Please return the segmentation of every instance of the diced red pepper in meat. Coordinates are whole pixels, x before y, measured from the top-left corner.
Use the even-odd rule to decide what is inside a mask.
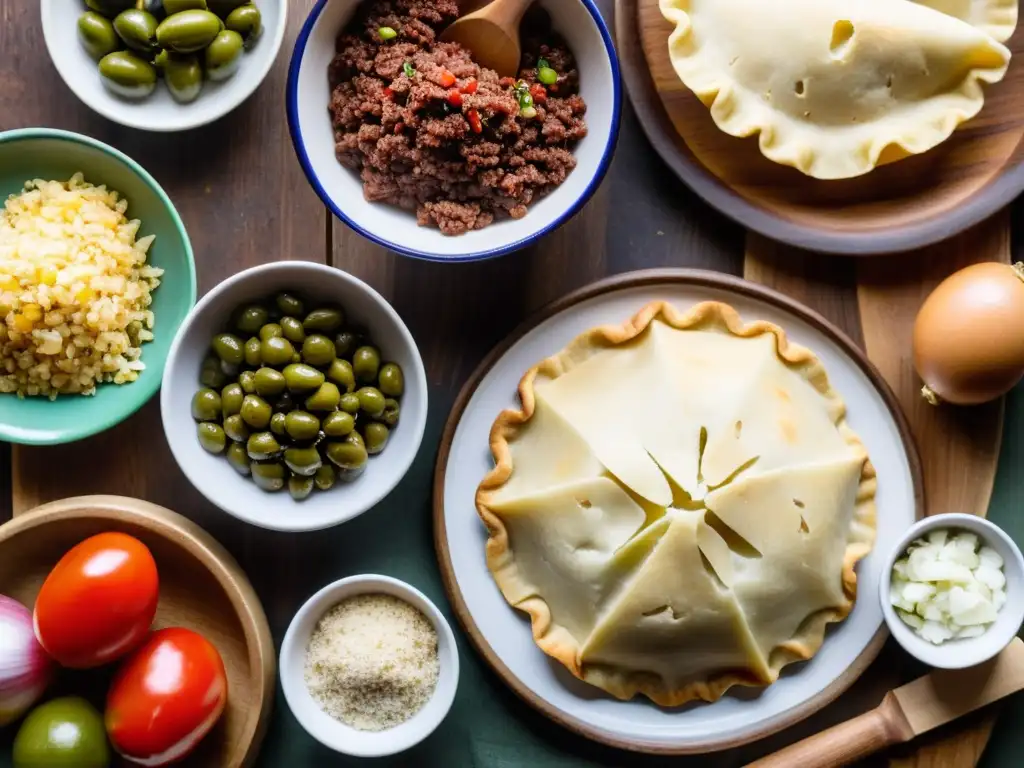
[[[461,89],[462,93],[470,95],[474,94],[477,92],[479,85],[478,81],[474,79],[470,79]]]
[[[393,90],[389,87],[385,87],[383,90],[383,94],[385,98],[389,100],[393,100]]]
[[[547,91],[543,85],[539,83],[536,83],[530,87],[530,93],[535,103],[544,104],[547,98]]]
[[[450,72],[446,70],[443,70],[440,76],[440,84],[444,87],[449,87],[453,86],[456,82],[456,77]]]
[[[447,101],[452,107],[461,108],[463,104],[463,95],[456,89],[452,89],[448,92]]]
[[[510,77],[504,77],[500,79],[499,84],[502,87],[512,87],[515,83],[515,79]]]
[[[467,115],[470,125],[474,133],[480,134],[483,128],[480,116],[476,109],[470,109]]]
[[[403,132],[405,127],[404,123],[400,122],[395,124],[394,129],[394,134],[399,135]]]

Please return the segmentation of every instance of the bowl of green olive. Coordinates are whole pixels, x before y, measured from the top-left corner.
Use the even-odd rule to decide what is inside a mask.
[[[211,122],[233,110],[254,92],[270,70],[283,42],[287,16],[287,0],[40,0],[44,38],[52,61],[68,87],[88,106],[110,120],[138,129],[163,132],[188,130]]]
[[[248,269],[219,285],[198,303],[181,327],[171,347],[162,382],[161,405],[163,425],[173,456],[192,484],[214,504],[238,518],[264,528],[289,531],[316,530],[337,525],[370,509],[394,488],[410,468],[422,442],[427,414],[427,387],[423,363],[410,332],[387,301],[366,284],[338,269],[311,263],[290,260]]]

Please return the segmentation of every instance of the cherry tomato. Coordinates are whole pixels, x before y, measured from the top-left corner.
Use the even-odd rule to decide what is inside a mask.
[[[124,662],[117,674],[108,695],[105,719],[108,735],[116,750],[125,757],[147,766],[166,766],[188,755],[216,723],[226,705],[228,686],[224,664],[216,648],[202,636],[188,629],[169,628],[154,632],[146,643]]]
[[[156,565],[151,553],[143,543],[125,533],[102,533],[87,539],[68,551],[49,574],[38,595],[34,610],[35,631],[40,644],[62,666],[79,669],[91,668],[111,662],[136,648],[146,638],[155,615],[158,599],[158,577]]]

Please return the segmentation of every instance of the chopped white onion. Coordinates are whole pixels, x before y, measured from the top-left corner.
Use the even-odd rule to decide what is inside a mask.
[[[1006,602],[1006,579],[1003,570],[1003,560],[995,550],[980,543],[976,534],[960,531],[934,530],[925,538],[917,539],[908,546],[904,557],[897,560],[892,569],[890,600],[900,618],[922,638],[937,645],[953,639],[965,639],[981,636],[996,619],[997,613]]]

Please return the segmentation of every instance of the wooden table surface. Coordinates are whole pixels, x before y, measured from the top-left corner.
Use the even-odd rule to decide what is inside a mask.
[[[307,184],[293,153],[284,114],[285,77],[291,46],[313,0],[292,0],[287,38],[273,72],[252,99],[214,125],[181,135],[148,134],[120,127],[87,110],[67,89],[46,57],[37,4],[26,0],[0,0],[0,131],[35,125],[78,131],[108,142],[143,164],[167,190],[184,219],[194,246],[201,294],[243,268],[275,260],[300,259],[330,263],[367,281],[391,301],[413,332],[426,362],[433,414],[421,458],[422,476],[399,487],[409,513],[429,517],[429,471],[443,419],[462,383],[487,352],[530,313],[555,298],[606,275],[650,267],[687,266],[743,275],[744,231],[703,204],[667,171],[649,146],[627,104],[616,158],[603,186],[581,214],[537,246],[498,260],[466,265],[445,265],[404,259],[372,245],[332,218]],[[0,443],[0,521],[47,501],[80,494],[111,493],[140,497],[175,509],[202,524],[234,554],[249,573],[263,601],[278,641],[298,604],[318,585],[305,576],[311,537],[267,532],[243,525],[212,507],[192,488],[175,465],[163,438],[156,398],[137,415],[107,433],[73,445],[51,448],[14,448]],[[852,261],[781,254],[776,269],[815,278],[815,292],[797,297],[843,326],[858,309],[833,300],[835,286],[853,278]],[[719,758],[658,762],[667,765],[739,765],[765,751],[875,705],[884,687],[876,680],[859,683],[837,703],[794,732]],[[605,765],[623,765],[626,757],[593,749],[545,722],[494,685],[500,704],[542,738]],[[876,663],[888,685],[906,674],[896,650],[888,647]],[[321,535],[314,557],[329,554],[331,537],[345,537],[345,529]],[[963,767],[975,764],[975,742],[963,739]],[[613,0],[597,0],[610,21]],[[272,728],[271,739],[282,738],[282,729]],[[295,729],[289,737],[306,738]]]

